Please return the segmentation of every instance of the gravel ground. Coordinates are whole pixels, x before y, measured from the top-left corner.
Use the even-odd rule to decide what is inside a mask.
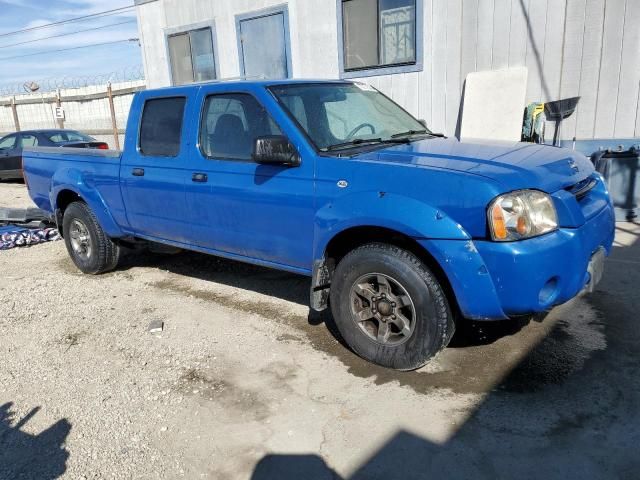
[[[556,309],[543,321],[471,324],[461,330],[450,347],[419,372],[397,373],[367,364],[345,349],[331,334],[330,318],[310,313],[307,305],[309,282],[306,278],[191,253],[173,255],[129,254],[116,272],[96,277],[80,275],[68,258],[62,241],[0,253],[0,359],[0,479],[204,478],[221,479],[312,478],[572,478],[637,478],[640,412],[640,367],[637,352],[640,336],[636,320],[640,257],[639,226],[624,225],[601,290]],[[29,206],[24,185],[1,183],[0,206]],[[157,334],[147,332],[151,321],[164,321],[164,330]]]
[[[32,201],[24,184],[20,181],[5,181],[0,181],[0,207],[21,208],[29,208],[35,206]]]

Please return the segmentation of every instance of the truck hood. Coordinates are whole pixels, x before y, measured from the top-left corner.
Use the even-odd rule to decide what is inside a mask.
[[[551,193],[575,184],[592,174],[594,169],[590,160],[582,154],[567,149],[529,143],[470,140],[459,141],[454,138],[431,138],[391,147],[361,155],[360,159],[404,164],[420,168],[430,168],[445,169],[483,176],[499,183],[505,191],[532,188]]]

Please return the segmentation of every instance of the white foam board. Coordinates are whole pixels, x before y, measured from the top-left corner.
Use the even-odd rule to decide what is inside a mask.
[[[528,72],[526,66],[508,69],[468,73],[466,79],[460,133],[460,139],[470,139],[475,138],[493,140],[520,141],[521,136]]]

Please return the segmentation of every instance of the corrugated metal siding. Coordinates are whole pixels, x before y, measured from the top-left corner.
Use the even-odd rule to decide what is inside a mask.
[[[391,96],[417,116],[426,120],[433,129],[450,134],[455,134],[464,79],[469,72],[518,66],[528,66],[527,102],[551,100],[579,95],[583,97],[575,115],[564,123],[562,138],[626,138],[640,135],[639,87],[640,83],[640,0],[424,0],[424,71],[372,77],[364,79]],[[139,7],[140,28],[145,50],[145,64],[150,86],[166,85],[169,81],[163,33],[163,29],[212,19],[216,23],[219,64],[223,78],[239,75],[234,15],[284,3],[280,0],[211,1],[207,0],[161,0]],[[338,73],[336,0],[289,0],[289,7],[293,72],[296,77],[335,78]]]

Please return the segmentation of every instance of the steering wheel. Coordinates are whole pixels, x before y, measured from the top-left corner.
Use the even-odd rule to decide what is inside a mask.
[[[361,124],[357,126],[347,134],[346,139],[347,140],[351,139],[354,135],[362,129],[366,127],[370,128],[372,134],[375,134],[375,128],[372,124],[368,123],[361,123]]]

